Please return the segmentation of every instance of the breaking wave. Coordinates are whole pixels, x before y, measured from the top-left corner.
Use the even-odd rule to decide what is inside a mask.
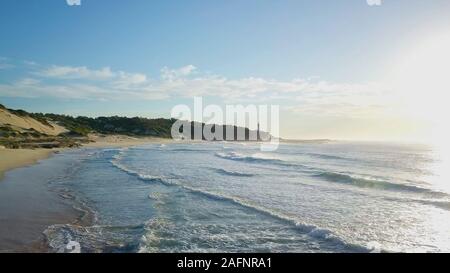
[[[224,169],[218,168],[210,168],[214,171],[219,174],[227,176],[244,177],[251,177],[255,176],[254,174],[238,172],[234,171],[229,171]]]
[[[316,153],[307,153],[305,154],[312,157],[316,157],[321,159],[332,160],[339,160],[354,161],[354,159],[344,157],[333,155],[322,154]]]
[[[315,226],[302,223],[294,219],[273,211],[241,199],[207,191],[207,190],[200,189],[181,184],[163,177],[141,174],[124,166],[117,162],[114,162],[113,165],[121,170],[142,180],[145,182],[158,182],[170,186],[180,187],[194,194],[200,195],[207,198],[219,201],[229,202],[254,211],[261,214],[280,220],[292,226],[300,232],[317,239],[325,240],[343,247],[353,252],[370,252],[370,249],[359,245],[348,243],[343,239],[333,233],[332,231]]]
[[[437,196],[444,196],[447,194],[440,192],[438,192],[428,189],[410,185],[398,184],[386,181],[378,180],[370,178],[366,178],[339,173],[333,172],[322,172],[313,176],[330,182],[346,184],[364,188],[373,188],[375,189],[386,190],[403,191],[416,193],[429,194]]]
[[[239,153],[233,152],[231,152],[227,153],[219,152],[215,154],[215,156],[220,158],[229,160],[246,162],[251,163],[269,164],[276,165],[286,166],[297,167],[302,167],[307,168],[307,166],[291,163],[291,162],[276,158],[273,158],[262,156],[258,154],[248,155],[244,155]]]

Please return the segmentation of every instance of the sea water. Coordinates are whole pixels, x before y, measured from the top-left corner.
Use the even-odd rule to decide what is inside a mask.
[[[380,252],[450,252],[450,192],[449,181],[442,181],[445,177],[435,171],[442,164],[435,150],[427,146],[379,143],[333,142],[317,144],[311,143],[282,144],[277,151],[268,153],[261,152],[257,143],[237,143],[218,142],[204,143],[154,144],[124,149],[84,149],[62,153],[48,160],[67,162],[65,175],[51,178],[50,187],[62,189],[72,196],[78,207],[91,211],[95,216],[91,226],[65,225],[49,226],[45,233],[53,251],[63,251],[68,243],[79,243],[81,252]]]

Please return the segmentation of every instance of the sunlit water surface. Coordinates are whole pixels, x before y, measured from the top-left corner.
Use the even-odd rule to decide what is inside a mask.
[[[262,153],[257,143],[157,144],[125,149],[87,149],[60,154],[50,160],[64,162],[67,169],[64,176],[51,177],[50,185],[67,193],[80,208],[88,208],[95,213],[96,218],[91,228],[69,225],[48,227],[46,234],[52,247],[60,252],[69,241],[80,242],[82,252],[359,252],[382,251],[437,252],[450,251],[450,189],[444,162],[438,151],[426,146],[370,143],[331,142],[324,144],[282,144],[277,152]]]

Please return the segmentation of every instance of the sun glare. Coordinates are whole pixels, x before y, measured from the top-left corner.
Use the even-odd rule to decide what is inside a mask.
[[[448,102],[450,87],[450,29],[421,39],[411,46],[402,55],[397,64],[393,69],[393,78],[392,85],[397,93],[399,101],[401,102],[401,111],[412,120],[425,123],[430,128],[426,138],[436,145],[444,146],[448,149],[448,145],[449,133],[447,120],[450,115],[450,109]]]
[[[448,119],[450,116],[450,108],[449,103],[450,93],[450,30],[446,30],[424,37],[404,51],[393,70],[391,83],[396,92],[400,106],[399,112],[409,119],[419,124],[425,124],[425,128],[426,133],[422,136],[424,141],[431,145],[436,161],[432,164],[431,169],[433,176],[426,180],[445,192],[450,192],[450,187],[448,183],[450,176],[449,166],[450,162],[450,132]]]

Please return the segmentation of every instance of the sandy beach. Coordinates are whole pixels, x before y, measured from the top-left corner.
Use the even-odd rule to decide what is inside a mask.
[[[55,151],[59,151],[63,149],[6,149],[0,147],[0,180],[6,171],[21,167],[27,166],[35,163],[52,155]],[[83,145],[83,147],[100,148],[115,147],[126,147],[138,145],[142,145],[148,143],[168,143],[174,141],[170,139],[154,138],[149,137],[143,138],[137,138],[126,136],[115,135],[107,136],[101,136],[93,135],[88,138],[93,142]]]
[[[169,139],[149,137],[139,137],[139,138],[127,136],[117,135],[97,136],[99,135],[90,135],[89,138],[91,142],[82,146],[87,147],[99,148],[114,147],[126,147],[147,144],[152,143],[156,143],[160,144],[173,142],[173,140]]]
[[[12,169],[33,164],[40,160],[47,158],[54,152],[53,150],[45,149],[28,150],[28,149],[0,149],[0,179],[2,179],[5,172]]]

